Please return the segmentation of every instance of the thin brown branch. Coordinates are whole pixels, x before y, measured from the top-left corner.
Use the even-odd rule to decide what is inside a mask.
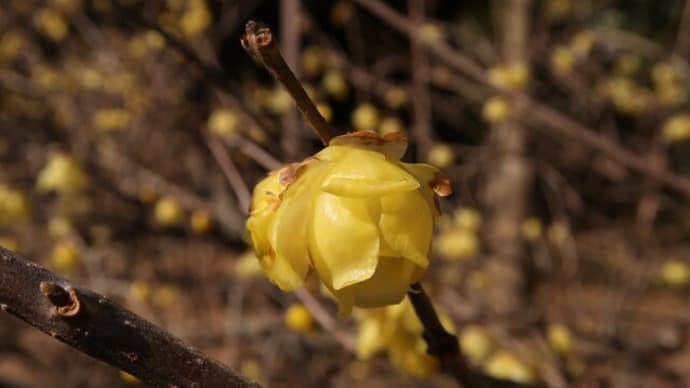
[[[676,42],[675,44],[674,53],[685,59],[686,61],[690,60],[690,0],[686,0],[684,5],[682,14],[678,29]]]
[[[411,37],[410,44],[410,49],[412,76],[412,101],[413,123],[412,133],[417,145],[417,156],[418,160],[425,160],[430,149],[433,143],[433,133],[431,129],[431,109],[429,91],[428,91],[430,68],[427,53],[421,41],[421,37],[418,34]],[[425,4],[424,0],[408,0],[408,14],[411,21],[417,30],[424,24],[425,12]]]
[[[429,298],[420,283],[415,283],[410,286],[410,291],[408,291],[408,296],[417,316],[418,316],[424,327],[423,336],[428,346],[427,352],[438,359],[443,370],[451,375],[464,387],[480,387],[484,386],[478,378],[471,370],[468,363],[460,351],[457,337],[451,334],[443,327],[435,310]]]
[[[300,0],[281,0],[280,5],[280,19],[281,37],[280,46],[287,66],[296,69],[296,65],[298,60],[300,36],[300,23],[297,21],[301,19]],[[299,118],[297,112],[294,108],[289,108],[281,117],[282,132],[281,143],[285,160],[297,160],[301,155],[304,142],[300,141],[303,137],[299,127]]]
[[[413,283],[407,295],[415,311],[423,326],[423,335],[428,347],[427,352],[438,359],[443,370],[454,378],[462,387],[471,388],[510,387],[522,387],[523,385],[486,376],[476,372],[471,369],[468,362],[460,351],[458,340],[456,336],[450,333],[444,328],[432,303],[420,283]]]
[[[302,288],[295,291],[295,294],[300,301],[305,305],[316,321],[321,327],[332,335],[347,351],[355,351],[355,340],[352,336],[342,329],[332,315],[327,312],[319,301],[305,288]]]
[[[78,286],[63,278],[10,251],[0,247],[0,308],[55,338],[93,357],[134,375],[145,383],[157,387],[221,387],[256,388],[260,386],[189,346],[165,331],[98,293]]]
[[[251,198],[250,191],[243,179],[243,178],[227,151],[219,140],[205,133],[204,132],[203,136],[212,155],[218,165],[221,169],[226,179],[234,191],[237,198],[240,209],[244,212],[248,211]]]
[[[549,128],[560,134],[586,145],[604,154],[629,169],[647,176],[651,179],[681,193],[690,198],[690,180],[676,174],[666,169],[657,167],[647,159],[639,156],[629,151],[612,140],[579,123],[548,106],[538,102],[521,92],[513,92],[509,94],[517,104],[523,113],[521,120]],[[473,61],[443,42],[427,43],[430,51],[436,56],[460,72],[477,82],[488,84],[484,71]],[[413,26],[401,15],[380,0],[352,0],[383,20],[392,27],[409,37],[417,33]]]
[[[228,141],[230,148],[237,149],[252,159],[267,170],[273,170],[279,168],[282,164],[269,153],[255,143],[240,136],[236,136]]]
[[[233,207],[229,213],[218,211],[218,203],[212,203],[193,192],[170,182],[155,172],[140,165],[120,154],[113,147],[99,147],[98,158],[93,159],[101,168],[116,176],[117,188],[120,193],[131,198],[138,198],[142,187],[150,187],[159,193],[164,193],[174,198],[185,208],[189,210],[204,210],[213,215],[214,221],[234,236],[240,236],[244,229],[243,218],[239,211]]]
[[[332,138],[340,134],[330,127],[307,94],[302,85],[286,63],[276,44],[271,29],[264,25],[250,20],[246,25],[245,33],[241,38],[242,46],[249,55],[269,70],[275,79],[282,83],[295,101],[301,112],[305,115],[315,131],[326,146]]]

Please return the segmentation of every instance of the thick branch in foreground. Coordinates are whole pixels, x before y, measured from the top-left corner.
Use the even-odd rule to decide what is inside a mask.
[[[198,388],[217,387],[256,388],[260,386],[189,346],[165,331],[96,292],[76,286],[69,281],[0,246],[0,308],[59,340],[93,357],[134,375],[151,386],[164,387],[193,387]]]

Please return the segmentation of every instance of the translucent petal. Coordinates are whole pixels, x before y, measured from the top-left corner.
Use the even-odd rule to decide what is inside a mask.
[[[329,143],[330,147],[335,147],[340,146],[344,147],[364,149],[376,151],[382,153],[389,159],[397,161],[403,156],[407,148],[407,139],[400,133],[393,133],[382,136],[371,132],[363,131],[351,133],[333,138]]]
[[[379,264],[374,275],[366,281],[357,283],[349,287],[354,293],[354,304],[358,307],[378,307],[387,305],[400,303],[406,294],[412,279],[416,273],[418,267],[410,261],[398,258],[380,257]]]
[[[422,193],[418,190],[394,194],[381,197],[382,213],[379,223],[382,239],[384,243],[379,255],[403,257],[426,269],[428,265],[428,254],[432,238],[433,222],[431,212]]]
[[[326,193],[320,193],[315,197],[312,227],[310,234],[310,250],[315,267],[322,281],[329,287],[337,291],[349,285],[369,279],[374,273],[378,262],[379,240],[378,222],[380,215],[380,205],[377,200],[345,198]]]
[[[341,157],[327,174],[321,189],[329,193],[341,196],[361,198],[375,196],[380,196],[398,192],[403,192],[413,190],[419,187],[419,183],[415,177],[399,166],[386,160],[384,156],[380,153],[352,148],[350,152]]]
[[[293,198],[287,198],[276,212],[271,231],[270,242],[274,250],[276,259],[275,266],[271,271],[274,280],[278,283],[278,279],[284,277],[278,272],[284,270],[294,272],[300,281],[283,282],[283,284],[277,284],[284,290],[293,290],[301,286],[310,269],[307,232],[308,226],[304,219],[311,213],[310,205],[312,197],[308,191],[304,191]],[[295,277],[291,274],[285,279],[292,279]]]
[[[280,288],[284,291],[294,291],[302,286],[307,273],[302,273],[297,271],[287,259],[269,255],[265,255],[261,260],[262,267],[265,272],[267,277]]]
[[[280,184],[277,171],[273,171],[258,183],[256,185],[253,191],[250,207],[250,214],[255,214],[263,211],[272,206],[280,193],[284,190]]]
[[[402,166],[409,172],[417,178],[420,183],[420,190],[431,212],[434,217],[441,215],[440,211],[437,206],[434,192],[430,186],[439,172],[439,170],[431,165],[419,163],[401,163]]]
[[[331,161],[335,161],[341,158],[346,154],[353,148],[345,146],[328,146],[315,155],[314,157],[320,160]]]
[[[258,257],[268,253],[270,249],[269,234],[269,227],[273,217],[273,213],[269,214],[263,214],[249,217],[246,223],[245,238],[252,246]]]

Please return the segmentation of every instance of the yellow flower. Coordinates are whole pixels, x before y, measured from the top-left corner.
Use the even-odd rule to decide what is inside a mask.
[[[484,364],[484,369],[486,374],[493,377],[504,380],[508,380],[514,382],[524,384],[535,384],[538,380],[534,370],[519,359],[515,355],[504,350],[495,352]]]
[[[89,177],[82,167],[78,160],[71,155],[66,153],[59,152],[51,155],[48,159],[46,164],[39,174],[36,183],[36,187],[39,192],[49,192],[54,191],[63,194],[72,194],[77,193],[85,189],[89,183]]]
[[[335,297],[343,314],[349,314],[353,306],[376,307],[399,303],[403,298],[410,284],[420,279],[427,268],[434,216],[438,215],[434,195],[450,195],[450,185],[437,169],[429,165],[401,163],[400,159],[406,148],[406,140],[397,133],[381,136],[368,132],[358,132],[334,138],[324,150],[300,163],[294,163],[271,173],[255,187],[247,227],[247,238],[253,247],[267,276],[283,290],[290,291],[301,287],[308,273],[315,270],[323,283]]]
[[[438,363],[435,358],[427,354],[427,345],[422,336],[423,327],[415,313],[409,299],[405,299],[402,303],[375,309],[369,309],[357,310],[355,314],[358,321],[356,352],[357,357],[361,360],[367,360],[377,353],[385,351],[394,366],[413,376],[420,377],[428,377],[438,369]],[[453,331],[453,323],[441,312],[440,317],[444,327],[448,330]]]
[[[184,214],[184,210],[180,204],[172,197],[163,197],[157,201],[154,207],[154,218],[161,226],[174,226],[179,224],[182,220]]]
[[[309,310],[303,304],[293,304],[285,311],[284,320],[287,327],[295,332],[303,334],[312,334],[315,330],[315,326],[313,318]]]
[[[552,350],[562,355],[566,355],[572,352],[575,346],[575,340],[571,332],[568,327],[562,324],[551,324],[547,326],[547,341]]]
[[[31,205],[28,197],[26,193],[20,190],[11,187],[5,184],[0,184],[0,225],[6,225],[29,218],[31,211]]]

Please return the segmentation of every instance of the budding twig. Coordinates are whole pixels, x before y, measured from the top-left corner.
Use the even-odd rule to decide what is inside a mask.
[[[451,375],[464,387],[485,387],[488,385],[471,371],[467,362],[460,352],[457,336],[449,333],[443,326],[428,296],[422,287],[420,283],[415,283],[410,286],[408,296],[416,314],[419,318],[423,326],[423,337],[427,343],[428,348],[427,352],[438,359],[443,370]]]
[[[253,59],[267,68],[275,79],[283,85],[294,100],[300,110],[306,117],[321,140],[326,146],[332,138],[340,134],[329,126],[324,117],[320,114],[312,100],[308,96],[301,83],[287,65],[277,46],[271,29],[262,23],[250,20],[246,23],[245,33],[241,38],[242,47]]]

